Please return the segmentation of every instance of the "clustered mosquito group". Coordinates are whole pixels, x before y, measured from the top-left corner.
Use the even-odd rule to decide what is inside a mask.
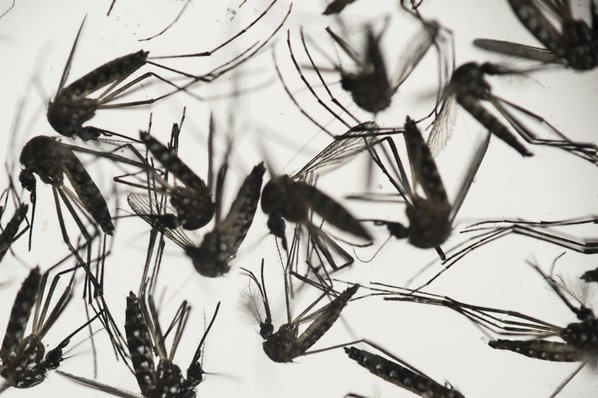
[[[565,395],[573,377],[598,359],[598,320],[581,293],[598,281],[598,268],[584,271],[574,286],[554,271],[558,257],[549,273],[528,257],[526,266],[577,318],[563,325],[520,310],[477,304],[428,291],[430,286],[465,257],[513,234],[586,256],[597,253],[597,241],[564,232],[598,223],[597,215],[573,212],[570,219],[485,218],[462,228],[458,214],[475,188],[477,176],[496,146],[522,164],[557,154],[590,169],[598,165],[598,143],[573,140],[577,132],[563,132],[535,110],[502,97],[501,79],[541,80],[547,74],[591,74],[598,63],[598,2],[588,0],[581,8],[566,0],[507,0],[512,16],[540,47],[481,37],[466,45],[482,49],[479,59],[459,63],[458,26],[444,27],[442,15],[432,13],[434,1],[390,1],[374,18],[358,17],[367,0],[320,0],[318,13],[288,0],[238,2],[228,15],[250,15],[222,41],[199,36],[185,42],[191,52],[173,54],[151,49],[153,41],[164,40],[183,24],[194,3],[190,0],[174,10],[173,20],[156,34],[139,40],[146,48],[113,58],[83,74],[77,64],[86,52],[84,36],[93,23],[89,15],[73,26],[70,49],[53,97],[44,99],[46,125],[60,135],[35,135],[15,122],[6,148],[4,189],[0,196],[0,260],[3,266],[25,267],[30,271],[21,284],[2,277],[0,288],[17,290],[12,300],[3,292],[5,304],[12,303],[0,351],[0,394],[41,385],[53,371],[88,395],[89,391],[123,397],[201,397],[199,385],[212,368],[204,358],[208,340],[219,340],[226,326],[221,319],[240,304],[260,334],[242,344],[256,346],[261,335],[264,357],[280,366],[309,366],[301,360],[328,355],[355,371],[354,362],[379,378],[358,373],[366,386],[386,381],[395,385],[395,395],[454,398],[475,395],[468,392],[478,375],[448,383],[413,366],[389,342],[361,333],[351,307],[366,306],[370,316],[405,302],[450,309],[475,325],[487,339],[487,367],[498,377],[502,370],[491,367],[493,350],[509,351],[539,361],[579,363],[573,373],[563,372],[561,380],[532,381],[551,385],[551,396]],[[264,87],[277,90],[273,102],[288,104],[287,124],[304,122],[327,139],[295,172],[287,171],[265,133],[252,138],[260,160],[248,155],[248,139],[237,134],[236,108],[265,88],[237,89],[244,79],[254,79],[265,71],[272,78]],[[414,251],[429,252],[441,268],[417,288],[408,281],[353,277],[382,263],[407,263]],[[166,325],[162,311],[174,297],[205,288],[210,282],[220,297],[202,307],[216,306],[201,334],[190,334],[192,301],[184,297]],[[458,109],[481,134],[472,134],[469,158],[460,154],[461,178],[455,185],[442,157],[452,144]],[[126,108],[145,111],[149,121],[135,132],[100,126],[95,114],[110,115]],[[428,108],[404,109],[403,92],[428,61],[433,69],[418,100]],[[205,106],[206,149],[189,157],[195,114],[186,108],[199,102]],[[181,120],[173,124],[168,142],[153,118],[161,103],[183,103]],[[386,45],[396,20],[418,26],[405,49]],[[227,125],[215,114],[218,103],[202,93],[217,85],[235,87],[222,97],[230,102]],[[138,384],[135,393],[102,376],[106,360],[116,364]],[[126,264],[115,264],[128,239],[143,242],[145,257],[131,254]],[[27,257],[54,236],[58,243],[40,264],[30,265]],[[418,328],[411,319],[397,317],[397,324],[380,322],[399,341],[403,325]],[[329,184],[345,167],[353,167],[365,177]],[[0,26],[20,17],[18,0],[0,15]],[[216,63],[206,73],[179,61],[192,58]],[[129,4],[113,0],[104,19],[113,21]],[[242,279],[242,290],[226,291],[214,286],[234,278]],[[343,390],[346,397],[376,396],[374,392],[350,386]],[[74,357],[87,357],[88,369],[62,366]],[[209,378],[215,383],[238,383],[223,370]],[[172,274],[188,275],[185,288],[167,283]],[[112,292],[117,279],[129,292],[121,296]],[[145,231],[132,238],[126,229],[133,223]],[[436,354],[435,361],[457,364],[458,359]],[[141,278],[122,277],[137,264]],[[241,358],[231,351],[219,354],[233,363]],[[46,336],[63,329],[56,343],[48,344]],[[184,365],[187,341],[193,346],[188,367]],[[591,381],[586,396],[597,396],[598,385]],[[536,366],[534,361],[522,365],[514,354],[512,366]],[[328,340],[345,329],[346,340]],[[387,227],[387,240],[380,239],[380,226]],[[58,230],[48,230],[51,220],[57,220]],[[247,130],[269,130],[246,123]],[[367,266],[376,256],[386,259]],[[108,173],[109,185],[99,180]],[[523,391],[521,396],[544,396]],[[499,390],[485,396],[504,396]],[[391,217],[377,210],[389,208]],[[264,32],[251,40],[255,29]],[[361,48],[352,38],[360,36]]]

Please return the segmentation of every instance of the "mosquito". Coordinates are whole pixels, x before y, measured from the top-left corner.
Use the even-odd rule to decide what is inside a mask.
[[[30,192],[30,198],[33,208],[31,223],[33,225],[35,215],[36,193],[36,179],[34,173],[45,183],[51,185],[62,236],[65,243],[81,263],[88,264],[91,256],[91,244],[97,233],[97,224],[105,234],[112,235],[114,227],[106,202],[99,189],[69,146],[63,144],[51,137],[45,136],[37,136],[28,141],[23,148],[20,155],[20,162],[23,167],[19,176],[20,184]],[[87,263],[81,258],[72,244],[63,218],[60,202],[64,204],[76,223],[87,243]],[[87,230],[73,205],[73,201],[79,205],[85,211],[84,215],[93,221],[96,232],[92,235]],[[74,192],[69,189],[64,183],[65,175],[73,188]],[[29,245],[31,248],[32,229],[30,228]],[[96,289],[100,287],[94,283]]]
[[[65,67],[54,99],[48,103],[47,118],[51,126],[59,133],[68,137],[78,137],[84,141],[98,139],[101,135],[125,137],[118,133],[91,126],[82,126],[94,116],[97,110],[131,107],[151,104],[157,101],[180,91],[184,91],[197,81],[209,83],[248,60],[266,45],[283,25],[290,13],[291,6],[277,29],[264,41],[255,43],[239,55],[203,75],[198,76],[179,71],[152,61],[154,59],[202,57],[210,56],[238,38],[265,16],[278,0],[273,0],[263,12],[245,28],[226,41],[208,51],[190,54],[149,57],[149,52],[142,50],[117,58],[102,65],[70,84],[66,84],[77,43],[85,21],[80,26]],[[157,97],[144,100],[127,102],[115,102],[140,83],[149,78],[154,78],[174,87],[174,91]],[[180,87],[154,72],[147,72],[127,83],[121,85],[126,79],[146,64],[175,72],[192,80]],[[105,89],[96,99],[88,97],[100,89]]]
[[[464,395],[455,389],[450,384],[443,385],[435,381],[424,373],[376,344],[364,341],[393,360],[390,360],[382,356],[354,347],[345,347],[344,350],[349,357],[373,374],[387,381],[411,392],[421,397],[458,398],[464,398]],[[355,396],[353,393],[347,396]]]
[[[396,189],[406,204],[406,215],[409,222],[408,228],[398,222],[391,222],[383,220],[370,220],[379,225],[386,225],[393,236],[400,239],[407,238],[410,244],[419,248],[435,248],[442,259],[444,255],[440,245],[446,241],[450,235],[453,227],[453,222],[464,200],[485,155],[490,139],[488,134],[477,151],[470,165],[465,178],[452,205],[449,201],[441,178],[431,153],[414,121],[407,116],[403,135],[409,159],[409,164],[412,171],[412,181],[410,185],[396,145],[391,139],[385,141],[392,154],[388,154],[386,147],[382,147],[382,153],[387,160],[394,163],[392,171],[395,177],[388,170],[376,148],[370,148],[370,152],[374,161]],[[417,191],[418,185],[426,196],[420,196]]]
[[[163,221],[161,210],[149,194],[133,193],[128,196],[128,202],[135,213],[182,248],[191,259],[196,270],[202,275],[208,277],[218,277],[230,271],[230,261],[234,258],[252,223],[257,207],[265,168],[262,162],[258,163],[245,178],[225,218],[221,216],[223,188],[228,167],[228,158],[231,148],[230,144],[226,153],[224,162],[218,173],[215,189],[214,213],[216,214],[214,227],[212,231],[205,234],[201,243],[196,242],[195,236],[189,234],[179,227],[169,228],[157,221],[157,217]],[[162,158],[159,154],[155,154],[170,171],[182,180],[192,181],[182,162],[174,162],[169,151]],[[210,138],[209,146],[210,160],[212,156],[212,139]],[[213,136],[214,127],[211,121],[210,126],[210,137]],[[209,191],[206,187],[207,196],[209,197]],[[184,200],[180,202],[187,205]]]
[[[162,331],[154,303],[151,295],[145,302],[131,291],[127,299],[125,328],[130,356],[134,371],[141,395],[130,393],[100,382],[60,371],[58,373],[80,384],[117,396],[127,398],[192,398],[196,397],[195,389],[203,380],[205,373],[200,362],[203,345],[208,334],[215,321],[220,305],[218,303],[209,324],[200,341],[185,375],[184,376],[179,366],[173,363],[174,358],[187,322],[191,308],[186,300],[180,306],[166,332]],[[174,337],[170,350],[166,348],[166,336],[174,330]],[[155,360],[156,355],[158,360],[157,366]]]
[[[356,71],[347,71],[338,63],[326,56],[331,64],[334,71],[341,73],[341,87],[350,93],[354,102],[365,111],[376,114],[386,109],[391,105],[392,98],[399,88],[411,74],[431,48],[435,48],[438,55],[439,77],[440,88],[447,82],[454,68],[449,56],[444,54],[452,53],[452,38],[451,33],[436,22],[425,20],[417,13],[410,13],[415,16],[422,25],[422,29],[415,37],[404,57],[406,61],[402,63],[391,78],[387,72],[380,44],[383,35],[386,30],[386,25],[379,34],[374,34],[372,26],[366,25],[366,46],[363,57],[352,46],[328,26],[325,31],[344,53],[348,55],[356,66]],[[320,68],[314,65],[306,47],[305,49],[316,72],[320,78]],[[323,82],[333,102],[339,105],[337,101]],[[305,48],[305,38],[301,31],[302,42]],[[310,40],[313,46],[319,50],[315,42]],[[322,54],[326,53],[320,50]]]
[[[275,333],[264,281],[264,261],[262,258],[261,267],[261,283],[251,271],[243,269],[250,279],[256,286],[261,298],[252,297],[250,291],[247,300],[248,307],[260,325],[260,335],[264,339],[263,348],[266,355],[274,362],[283,363],[291,362],[298,357],[324,351],[333,347],[308,351],[333,325],[339,317],[342,310],[360,287],[356,284],[347,288],[329,303],[308,315],[308,313],[328,292],[324,293],[295,319],[291,320],[287,297],[287,323],[281,325]],[[312,321],[303,332],[299,335],[299,325]],[[260,311],[254,311],[262,306],[266,317],[261,319]],[[286,280],[287,276],[285,272],[285,287],[288,286]],[[261,299],[261,305],[256,301]]]
[[[487,62],[482,64],[471,62],[462,65],[455,70],[450,81],[444,92],[440,113],[434,122],[432,130],[428,139],[428,143],[434,154],[438,153],[446,143],[449,137],[450,127],[455,102],[465,109],[468,113],[493,134],[517,151],[521,156],[528,157],[533,155],[517,137],[517,135],[531,145],[542,145],[560,148],[595,164],[598,163],[597,148],[595,144],[574,142],[569,139],[542,117],[522,107],[493,94],[490,84],[485,80],[485,76],[493,76],[524,75],[525,71],[513,69],[502,65]],[[522,123],[512,110],[517,111],[530,118],[545,124],[557,139],[547,139],[539,138]],[[511,129],[490,112],[483,104],[488,103],[511,125]]]
[[[57,273],[53,278],[44,301],[44,294],[48,279],[49,272],[62,263],[60,262],[41,275],[39,267],[32,269],[20,288],[14,301],[5,334],[0,351],[0,375],[5,379],[0,385],[0,393],[10,387],[21,388],[30,388],[44,381],[48,371],[58,368],[63,359],[63,351],[69,343],[70,339],[101,315],[101,311],[61,341],[57,346],[46,353],[42,340],[62,314],[71,299],[75,273],[78,266]],[[69,273],[73,273],[67,286],[51,309],[50,303],[60,277]],[[25,330],[33,312],[32,330],[30,334],[25,337]]]
[[[507,41],[487,39],[474,39],[474,45],[483,49],[507,55],[548,63],[560,64],[582,71],[592,69],[598,65],[598,15],[595,0],[590,0],[591,25],[580,19],[574,19],[572,11],[572,5],[570,0],[556,1],[530,0],[509,0],[509,4],[518,19],[528,30],[544,47],[535,47]]]
[[[175,148],[169,148],[162,144],[147,132],[140,132],[140,138],[147,148],[158,161],[162,164],[164,168],[185,185],[183,186],[175,186],[168,189],[170,199],[170,203],[176,210],[176,224],[187,230],[194,230],[205,226],[213,217],[216,205],[214,203],[211,195],[212,185],[211,177],[209,177],[208,185],[198,176],[177,156]],[[212,131],[210,128],[209,143],[208,145],[211,149]],[[209,175],[211,175],[211,160],[209,167],[210,168]],[[208,154],[210,160],[212,155]]]
[[[500,336],[530,337],[530,340],[500,339],[489,340],[489,346],[495,349],[507,350],[536,359],[558,362],[583,362],[580,366],[560,384],[551,396],[556,396],[565,386],[590,360],[598,355],[598,320],[593,311],[582,303],[581,299],[572,294],[571,290],[563,290],[562,285],[551,276],[545,275],[536,264],[529,264],[545,279],[550,287],[576,316],[579,321],[571,323],[563,327],[551,324],[528,315],[515,311],[492,308],[463,303],[448,297],[419,292],[379,283],[373,283],[380,286],[380,295],[387,295],[383,300],[412,302],[447,307],[466,317],[482,330]],[[550,337],[555,337],[563,341],[546,340]]]

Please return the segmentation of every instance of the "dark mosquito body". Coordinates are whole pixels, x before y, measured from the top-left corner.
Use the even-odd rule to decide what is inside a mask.
[[[582,362],[580,368],[592,359],[598,357],[598,320],[593,311],[582,303],[580,298],[573,295],[570,290],[564,291],[562,285],[552,277],[544,274],[535,264],[531,266],[545,279],[551,288],[576,316],[579,322],[570,323],[563,327],[551,324],[520,312],[486,307],[463,303],[446,296],[442,296],[394,287],[381,283],[375,283],[381,288],[372,288],[382,295],[389,295],[383,300],[412,302],[447,307],[464,316],[483,330],[494,335],[509,337],[515,336],[528,339],[524,340],[516,339],[493,339],[488,343],[491,348],[511,351],[532,358],[557,362]],[[561,390],[579,370],[579,368],[558,387],[557,392]],[[562,341],[547,340],[551,337],[557,338]]]
[[[325,350],[321,349],[313,351],[308,351],[332,326],[340,316],[342,310],[360,287],[356,284],[346,289],[324,306],[310,314],[306,313],[319,301],[326,296],[326,292],[299,316],[292,320],[288,318],[288,323],[282,325],[275,332],[264,282],[264,263],[262,259],[261,272],[261,283],[251,271],[244,270],[259,290],[266,319],[262,320],[260,314],[254,314],[260,325],[260,334],[264,340],[263,345],[263,350],[272,361],[282,363],[291,362],[298,357]],[[299,325],[311,321],[310,325],[300,334]],[[286,309],[290,318],[290,312]]]
[[[173,360],[189,316],[191,308],[185,300],[179,308],[169,327],[168,332],[173,328],[176,332],[170,351],[165,346],[166,335],[163,333],[151,295],[147,300],[137,297],[132,291],[127,298],[127,303],[125,317],[125,331],[131,364],[141,393],[142,398],[196,398],[196,387],[202,382],[205,373],[200,362],[203,344],[214,322],[219,309],[219,302],[213,316],[197,348],[189,366],[184,375],[178,365],[174,364]],[[129,393],[94,380],[58,371],[62,375],[80,384],[117,396],[129,398],[139,398],[139,395]],[[158,360],[156,365],[156,355]]]
[[[299,171],[292,176],[286,175],[274,176],[267,182],[262,191],[261,206],[262,210],[268,217],[268,228],[273,235],[281,240],[283,248],[287,249],[285,230],[285,220],[308,227],[309,234],[323,234],[325,233],[311,223],[310,212],[315,212],[327,223],[354,236],[370,241],[371,237],[365,228],[339,203],[318,189],[311,183],[316,177],[341,166],[352,160],[359,154],[378,142],[362,135],[377,128],[375,122],[366,122],[352,128],[342,135],[342,139],[335,140],[316,155]],[[323,238],[330,242],[331,238]]]
[[[35,206],[36,194],[36,182],[34,172],[45,183],[51,185],[56,198],[59,194],[74,216],[74,210],[71,211],[68,198],[69,194],[64,184],[65,175],[73,187],[79,203],[91,217],[104,233],[111,235],[115,229],[105,200],[97,186],[90,177],[82,163],[68,146],[61,143],[54,138],[46,136],[37,136],[28,141],[23,148],[19,158],[23,168],[20,174],[19,179],[23,187],[30,191],[32,202]]]
[[[28,275],[18,292],[13,305],[0,351],[0,375],[5,379],[0,386],[0,392],[10,387],[21,388],[30,388],[44,381],[48,371],[58,368],[63,359],[63,350],[69,343],[71,338],[100,315],[100,313],[65,338],[54,348],[46,353],[45,347],[42,340],[61,315],[72,298],[72,291],[74,279],[74,268],[58,273],[52,281],[45,300],[43,298],[47,282],[48,273],[42,274],[37,266]],[[51,309],[49,304],[61,274],[73,273],[70,282]],[[25,337],[25,330],[33,312],[32,332]]]
[[[169,148],[162,144],[148,133],[141,131],[140,136],[141,140],[156,159],[161,163],[164,168],[185,185],[183,186],[174,186],[168,190],[171,205],[176,211],[176,224],[187,230],[194,230],[204,226],[214,217],[215,206],[211,194],[211,188],[184,163],[177,155],[174,148]]]
[[[267,44],[285,22],[290,12],[290,8],[280,25],[275,30],[265,41],[256,43],[237,56],[203,75],[190,74],[152,61],[154,59],[208,57],[238,38],[267,14],[278,0],[273,0],[263,12],[245,28],[231,38],[210,50],[197,53],[166,56],[149,57],[149,51],[141,50],[117,58],[102,65],[68,85],[66,83],[79,37],[83,27],[83,21],[73,44],[54,99],[48,103],[47,118],[51,126],[59,133],[68,137],[78,137],[84,141],[98,139],[100,135],[113,136],[121,136],[120,134],[92,126],[82,126],[94,116],[97,110],[148,105],[180,91],[185,91],[197,82],[210,83],[248,60]],[[173,91],[154,98],[136,101],[117,102],[135,87],[149,78],[157,79],[172,87]],[[190,81],[180,86],[154,72],[147,72],[122,85],[122,83],[145,65],[150,65],[170,71],[184,77],[190,78]],[[91,98],[90,94],[105,89],[97,98]]]
[[[387,381],[411,392],[421,397],[428,398],[462,398],[465,396],[450,386],[442,385],[435,381],[430,377],[398,358],[391,356],[397,363],[379,355],[360,349],[353,347],[344,347],[345,353],[353,360],[373,374]],[[383,352],[389,355],[385,350]]]
[[[583,20],[573,18],[571,0],[557,1],[529,0],[509,0],[509,4],[516,16],[527,29],[545,48],[535,47],[506,41],[486,39],[475,39],[474,44],[483,49],[511,56],[519,57],[547,63],[563,64],[571,68],[582,71],[592,69],[598,65],[598,15],[595,0],[590,0],[591,27]]]
[[[587,143],[577,143],[570,140],[541,117],[519,106],[501,98],[493,94],[490,84],[485,80],[485,76],[523,75],[522,71],[491,63],[478,64],[473,61],[462,65],[455,70],[445,92],[440,114],[434,123],[434,127],[428,139],[428,143],[434,152],[438,152],[444,145],[448,137],[447,121],[450,117],[455,102],[465,109],[469,114],[494,135],[510,146],[523,156],[528,157],[533,155],[517,137],[518,136],[531,145],[542,145],[560,148],[593,163],[598,163],[597,148],[595,144]],[[515,114],[512,108],[528,117],[544,123],[557,138],[553,139],[547,139],[539,138],[526,127]],[[488,110],[484,104],[489,104],[508,122],[512,129],[508,127]]]
[[[190,257],[196,270],[202,275],[208,277],[218,277],[230,271],[230,261],[234,258],[252,223],[256,211],[265,168],[263,163],[258,163],[243,182],[225,218],[220,220],[221,199],[217,199],[215,205],[216,219],[214,229],[204,235],[202,242],[198,243],[180,227],[172,228],[165,226],[163,214],[153,201],[150,195],[135,193],[128,196],[128,202],[135,213],[149,224],[185,250],[186,254]],[[219,180],[216,185],[216,198],[221,198],[227,164],[226,162],[219,173]]]
[[[371,147],[370,152],[374,161],[396,189],[406,204],[406,215],[410,225],[405,226],[400,223],[381,220],[367,220],[379,225],[386,225],[391,235],[399,239],[407,238],[410,244],[416,247],[425,249],[434,248],[443,256],[440,245],[446,241],[450,235],[453,227],[453,222],[466,196],[485,154],[490,137],[484,141],[474,157],[464,181],[453,204],[449,202],[444,186],[433,157],[430,151],[414,121],[407,117],[403,134],[409,159],[409,165],[412,171],[413,180],[410,184],[396,146],[391,138],[385,141],[390,151],[390,155],[386,147],[382,147],[380,151]],[[393,163],[393,176],[385,165],[379,151],[383,154],[385,158]],[[419,186],[426,197],[421,196],[416,191]]]
[[[332,39],[344,53],[348,55],[357,67],[356,71],[347,71],[331,60],[334,70],[341,74],[341,87],[350,93],[354,102],[365,111],[376,114],[388,108],[395,93],[410,75],[430,49],[434,47],[438,52],[441,80],[439,84],[444,85],[450,76],[454,67],[444,53],[450,41],[448,31],[440,26],[437,22],[424,20],[417,14],[413,14],[422,23],[422,30],[416,35],[414,40],[404,57],[406,61],[402,63],[395,76],[389,76],[386,67],[380,43],[385,30],[376,35],[370,25],[366,25],[366,46],[363,57],[356,51],[338,34],[328,27],[326,31]],[[313,62],[309,51],[304,48],[318,76],[320,75],[319,69]],[[305,40],[302,32],[302,39],[305,48]],[[334,103],[340,104],[337,100],[332,98]],[[331,98],[332,93],[326,88]]]

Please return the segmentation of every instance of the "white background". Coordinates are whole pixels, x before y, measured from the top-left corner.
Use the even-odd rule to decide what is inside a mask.
[[[208,50],[229,37],[262,12],[267,2],[250,0],[238,9],[239,1],[193,1],[174,28],[149,43],[136,40],[156,34],[173,20],[184,3],[172,0],[150,1],[118,0],[110,17],[106,16],[110,1],[17,1],[13,10],[0,20],[0,95],[2,153],[17,179],[19,150],[28,139],[39,134],[55,135],[45,118],[46,103],[54,94],[80,22],[87,15],[67,83],[108,61],[142,48],[157,56]],[[276,328],[285,320],[282,274],[273,237],[266,234],[264,215],[259,211],[229,275],[214,280],[200,277],[178,246],[168,242],[158,292],[165,295],[160,307],[165,325],[182,299],[188,299],[195,308],[174,362],[186,369],[204,327],[217,301],[222,300],[222,309],[207,342],[204,367],[210,374],[197,390],[199,396],[222,397],[343,397],[348,391],[374,397],[398,397],[414,395],[373,376],[337,350],[300,358],[291,364],[274,364],[263,354],[258,328],[241,308],[241,293],[248,283],[239,266],[258,271],[261,258],[266,258],[266,280]],[[293,173],[330,140],[298,112],[288,99],[274,73],[270,50],[265,51],[238,71],[194,92],[205,97],[233,92],[235,86],[252,90],[252,95],[200,102],[184,94],[135,110],[100,110],[91,124],[132,136],[147,126],[150,111],[154,114],[152,132],[164,142],[186,105],[187,116],[181,137],[181,156],[204,179],[207,173],[206,137],[209,111],[215,112],[220,156],[226,133],[235,137],[226,208],[241,180],[261,158],[257,139],[261,140],[276,173]],[[578,365],[544,362],[489,348],[482,333],[461,316],[443,309],[365,299],[349,304],[340,320],[313,348],[322,348],[366,336],[441,382],[447,379],[467,397],[546,396]],[[562,151],[532,147],[535,157],[525,159],[494,138],[458,219],[456,230],[472,221],[494,218],[558,219],[596,214],[597,187],[594,166]],[[562,249],[514,235],[475,251],[429,289],[474,304],[517,310],[563,326],[576,319],[525,262],[533,259],[546,270]],[[596,142],[598,71],[582,73],[565,70],[491,80],[496,93],[540,114],[574,140]],[[518,22],[505,2],[426,0],[421,8],[423,16],[435,18],[454,32],[457,66],[470,60],[505,60],[473,49],[471,42],[476,37],[500,38],[535,45],[535,40]],[[29,268],[37,264],[44,270],[68,252],[58,231],[51,190],[38,181],[38,203],[33,250],[28,254],[24,238],[13,246],[18,258],[8,254],[1,266],[1,287],[0,329],[5,327],[13,298]],[[291,17],[273,43],[285,79],[305,109],[337,135],[345,131],[306,91],[291,63],[285,41],[287,27],[301,66],[309,62],[300,48],[299,26],[332,56],[336,56],[323,27],[338,27],[335,21],[320,15],[324,1],[295,3]],[[111,255],[106,261],[106,296],[116,320],[123,326],[126,294],[137,290],[144,261],[149,227],[137,219],[118,220]],[[359,50],[366,21],[378,32],[386,15],[392,22],[382,42],[389,73],[395,70],[418,25],[391,1],[359,0],[342,14],[349,31],[348,40]],[[355,264],[338,278],[363,283],[376,280],[403,286],[420,268],[436,259],[434,251],[416,249],[392,239],[371,264]],[[382,125],[401,126],[407,114],[417,118],[429,110],[435,86],[435,57],[430,53],[394,98],[391,107],[377,117]],[[480,135],[481,126],[459,109],[452,141],[438,158],[438,166],[450,197],[454,196]],[[280,0],[255,28],[213,57],[169,64],[198,74],[210,70],[270,33],[284,16],[289,2]],[[98,333],[98,381],[136,392],[135,378],[122,363],[116,363],[104,333]],[[321,178],[321,188],[336,198],[365,190],[363,159]],[[82,157],[114,213],[128,214],[125,188],[114,194],[112,180],[115,171],[106,160]],[[6,390],[5,397],[51,394],[105,396],[51,373],[44,383],[27,391]],[[44,340],[50,348],[85,320],[77,290],[76,298]],[[68,354],[60,369],[92,378],[92,352],[82,333],[70,345],[84,341]],[[563,391],[563,397],[589,397],[598,395],[595,369],[587,366]],[[404,221],[403,206],[345,202],[359,218],[383,217]],[[569,251],[559,262],[556,269],[573,280],[596,264],[592,257]],[[341,89],[336,74],[326,73],[334,94],[362,121],[371,116],[356,108]],[[169,89],[158,83],[131,94],[131,100],[146,99]],[[318,293],[305,288],[291,309],[297,315]],[[25,98],[20,129],[12,128],[20,99]],[[567,231],[581,237],[595,236],[595,229],[571,228]],[[387,237],[384,229],[373,230],[377,246]],[[444,247],[449,248],[464,239],[457,232]],[[326,99],[312,72],[306,69],[306,75]],[[375,248],[357,249],[360,257],[369,257]],[[379,192],[393,192],[379,176]],[[584,2],[575,12],[587,17],[587,6]],[[510,66],[525,65],[520,61],[508,60]],[[16,145],[7,145],[14,133]],[[343,66],[352,67],[345,56]]]

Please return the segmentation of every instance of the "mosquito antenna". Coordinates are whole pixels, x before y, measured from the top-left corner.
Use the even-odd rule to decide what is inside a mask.
[[[201,354],[201,349],[204,343],[206,338],[214,323],[220,307],[221,302],[218,302],[213,315],[198,345],[193,357],[192,362],[193,363],[197,362],[200,358]]]

